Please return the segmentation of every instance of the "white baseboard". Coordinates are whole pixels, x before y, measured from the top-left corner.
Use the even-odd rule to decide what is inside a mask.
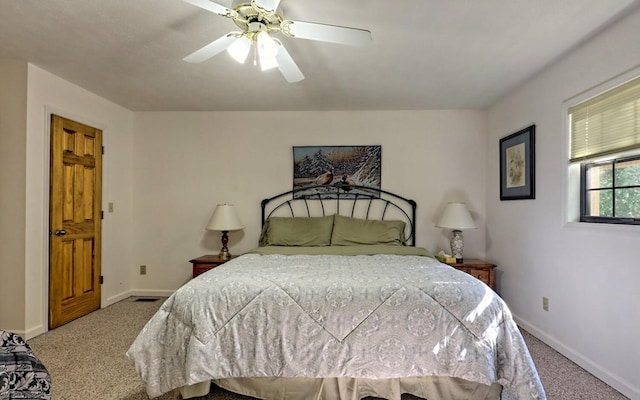
[[[103,308],[116,303],[129,297],[168,297],[174,293],[174,290],[159,290],[137,289],[133,289],[118,294],[114,296],[108,298],[103,302],[102,307]]]
[[[102,303],[100,308],[104,308],[132,296],[133,295],[129,292],[131,291],[126,291],[113,296],[106,298]]]
[[[21,334],[25,339],[26,340],[30,340],[30,339],[40,335],[48,331],[48,330],[47,326],[42,325],[38,325],[38,326],[27,329],[23,334]]]
[[[130,290],[131,296],[144,297],[168,297],[172,295],[175,291],[176,290],[158,290],[138,289]]]
[[[514,315],[513,317],[517,324],[530,333],[587,371],[632,400],[640,400],[640,389],[609,371],[582,354],[539,329],[522,319]]]
[[[151,290],[139,289],[137,290],[129,290],[107,298],[102,301],[101,308],[104,308],[127,298],[135,296],[144,297],[169,297],[175,290]],[[7,330],[19,335],[27,341],[48,331],[48,327],[42,324],[23,330]]]
[[[4,331],[10,332],[16,334],[20,336],[25,340],[29,340],[47,331],[47,329],[41,325],[35,327],[33,327],[26,330],[10,329],[4,329]]]

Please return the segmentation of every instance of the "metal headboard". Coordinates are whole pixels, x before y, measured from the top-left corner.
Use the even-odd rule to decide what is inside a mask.
[[[261,223],[263,228],[267,219],[272,216],[303,217],[312,217],[338,214],[355,218],[382,220],[402,220],[406,223],[405,238],[405,244],[415,247],[415,229],[416,209],[417,205],[415,201],[381,189],[355,185],[343,186],[337,185],[319,186],[307,186],[282,193],[261,201]]]

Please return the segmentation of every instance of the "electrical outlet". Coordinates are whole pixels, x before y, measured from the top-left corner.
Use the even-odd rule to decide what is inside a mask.
[[[146,275],[147,269],[146,265],[140,265],[140,275]]]
[[[547,297],[543,297],[542,306],[544,311],[549,311],[549,299]]]

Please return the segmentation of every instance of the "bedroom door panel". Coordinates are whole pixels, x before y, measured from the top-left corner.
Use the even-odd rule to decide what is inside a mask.
[[[101,236],[102,138],[102,131],[52,114],[51,127],[50,211],[49,297],[49,329],[57,327],[100,308]]]

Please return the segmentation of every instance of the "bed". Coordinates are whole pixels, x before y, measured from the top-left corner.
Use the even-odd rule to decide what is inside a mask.
[[[511,399],[546,399],[545,394],[525,343],[505,303],[486,284],[435,259],[423,248],[415,247],[416,202],[389,192],[370,188],[330,186],[293,190],[261,201],[263,226],[259,247],[193,279],[175,292],[145,326],[126,354],[145,383],[150,398],[180,387],[183,398],[205,396],[211,382],[232,391],[261,399],[359,399],[369,396],[398,400],[404,392],[432,400],[459,399],[482,400]]]
[[[51,399],[51,381],[50,376],[44,365],[35,355],[30,347],[21,336],[11,332],[0,330],[0,399],[5,400],[21,399],[42,400],[47,400]]]

